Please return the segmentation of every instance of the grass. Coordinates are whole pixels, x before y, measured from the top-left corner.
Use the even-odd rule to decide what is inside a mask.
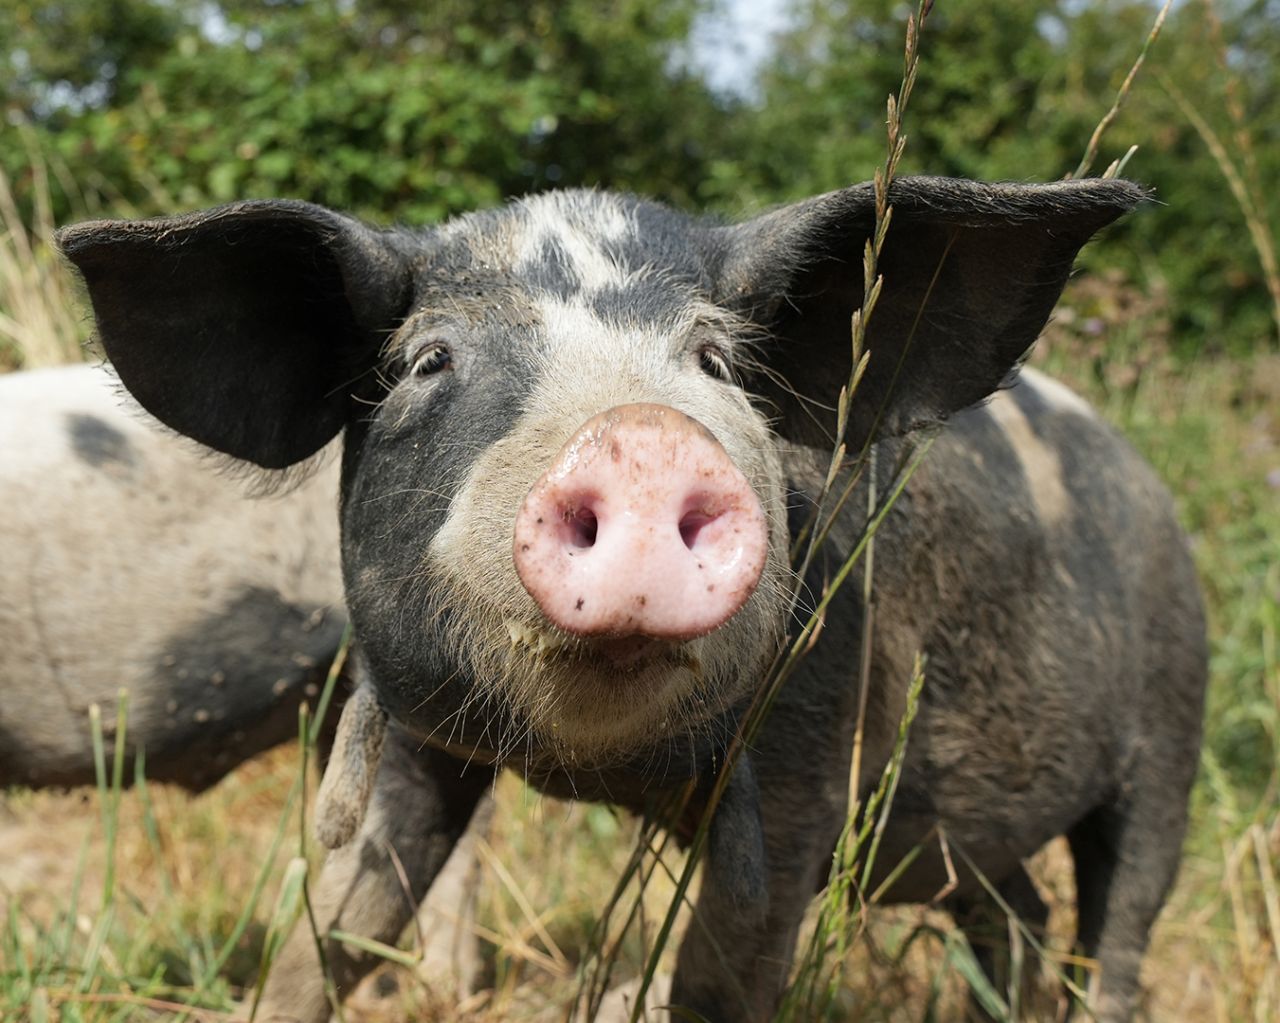
[[[49,200],[51,188],[45,163],[37,154],[31,153],[30,166],[33,179],[31,192],[36,198],[33,223],[29,225],[19,213],[12,182],[0,168],[0,369],[34,368],[77,360],[83,336],[73,287],[52,246],[54,225]]]

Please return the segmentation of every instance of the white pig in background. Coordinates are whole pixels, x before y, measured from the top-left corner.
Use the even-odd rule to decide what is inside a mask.
[[[223,471],[195,445],[145,416],[105,368],[79,365],[0,375],[0,736],[0,786],[78,785],[95,780],[88,707],[97,702],[109,737],[115,726],[118,691],[129,691],[128,750],[145,747],[147,777],[203,790],[250,756],[297,736],[297,703],[318,693],[345,629],[336,519],[338,469],[334,459],[295,488],[254,498],[244,477]]]

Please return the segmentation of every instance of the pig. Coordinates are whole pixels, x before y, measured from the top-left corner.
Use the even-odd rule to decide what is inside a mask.
[[[0,703],[0,787],[92,785],[95,776],[88,708],[100,704],[104,730],[111,743],[119,690],[128,691],[127,750],[145,749],[147,777],[201,791],[251,756],[297,735],[299,701],[318,695],[345,629],[336,516],[338,471],[335,459],[294,488],[252,500],[245,479],[214,471],[207,453],[146,417],[103,366],[76,365],[0,375],[0,490],[6,511],[4,543],[0,545],[0,681],[7,695]]]
[[[1206,672],[1205,627],[1193,566],[1166,491],[1140,457],[1078,397],[1021,364],[1054,306],[1081,245],[1146,195],[1118,179],[1006,185],[917,176],[895,181],[859,384],[850,398],[837,493],[864,451],[874,453],[851,498],[836,509],[827,540],[800,573],[788,555],[824,491],[837,407],[854,368],[850,318],[863,302],[862,257],[877,222],[873,185],[855,185],[733,224],[701,219],[640,198],[593,190],[543,193],[426,229],[381,229],[299,200],[246,201],[160,221],[95,221],[63,230],[59,243],[87,284],[100,339],[126,387],[158,420],[214,450],[272,471],[299,464],[343,432],[341,547],[346,599],[356,638],[359,687],[345,715],[318,812],[329,854],[313,905],[337,991],[346,993],[375,960],[327,935],[331,928],[393,942],[431,881],[500,768],[511,767],[541,791],[656,815],[683,841],[707,803],[728,750],[780,652],[822,597],[822,629],[728,779],[714,813],[692,922],[679,948],[669,1004],[712,1021],[768,1020],[780,1001],[806,905],[824,884],[848,806],[851,745],[863,701],[862,798],[890,759],[918,652],[927,658],[925,683],[871,885],[879,885],[910,849],[923,850],[888,886],[889,899],[924,902],[950,887],[949,906],[965,922],[990,909],[979,871],[1035,925],[1044,913],[1022,863],[1048,840],[1066,834],[1076,863],[1080,946],[1099,963],[1089,1007],[1105,1023],[1131,1018],[1149,930],[1175,874],[1196,765]],[[328,1011],[310,934],[295,935],[267,982],[263,1018],[322,1020]],[[877,530],[869,601],[861,562],[840,590],[825,591],[913,450],[933,446]],[[694,792],[679,819],[661,817],[674,792]]]

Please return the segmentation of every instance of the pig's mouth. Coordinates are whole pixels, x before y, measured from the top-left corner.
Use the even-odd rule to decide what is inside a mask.
[[[700,672],[700,664],[687,642],[676,642],[641,635],[589,638],[576,637],[561,631],[534,627],[509,619],[505,623],[511,650],[544,661],[571,662],[607,670],[628,672],[642,669],[659,663],[665,666],[690,669],[697,676]]]
[[[510,708],[527,722],[536,740],[549,746],[563,762],[602,764],[650,746],[652,742],[694,730],[723,704],[724,693],[713,663],[703,663],[708,654],[706,637],[685,642],[641,636],[577,637],[546,623],[535,623],[512,616],[503,619],[504,649],[488,677],[503,693]]]

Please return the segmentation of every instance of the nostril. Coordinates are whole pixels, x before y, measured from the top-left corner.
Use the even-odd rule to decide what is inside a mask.
[[[687,513],[681,518],[679,525],[679,531],[686,548],[692,550],[697,542],[702,529],[718,517],[703,510],[695,510]]]
[[[567,539],[570,545],[579,548],[589,548],[595,545],[598,529],[598,518],[590,508],[581,507],[577,509],[566,509],[564,513],[564,520],[567,527]]]

